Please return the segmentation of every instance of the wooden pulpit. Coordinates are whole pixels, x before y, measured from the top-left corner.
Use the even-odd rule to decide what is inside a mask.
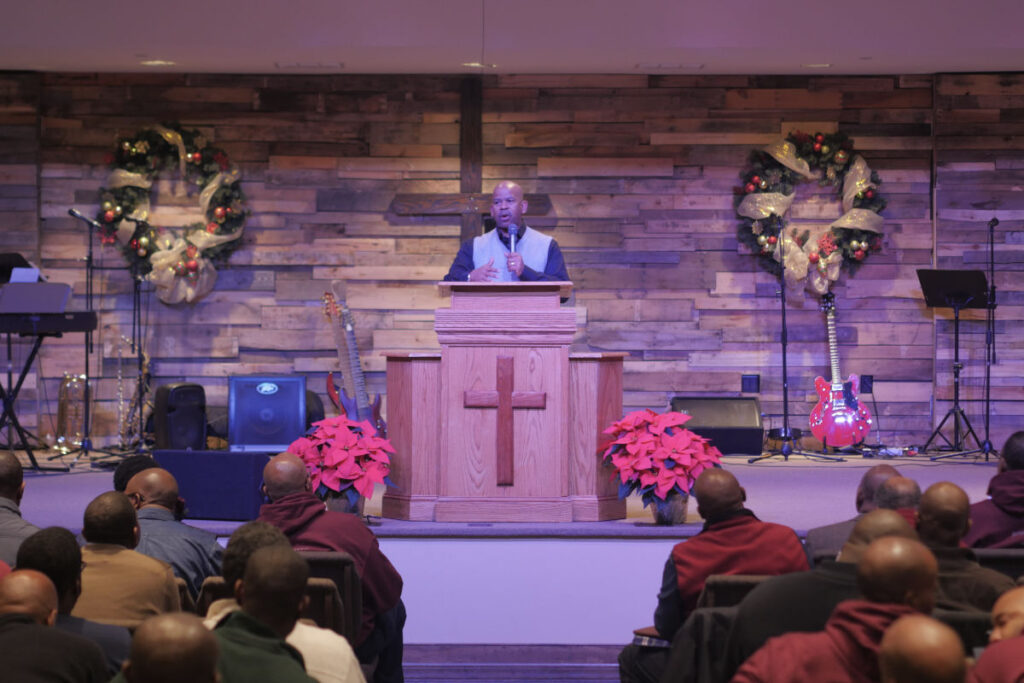
[[[389,437],[396,449],[391,476],[397,487],[385,492],[383,516],[403,519],[445,521],[592,521],[625,517],[625,504],[617,499],[617,486],[601,463],[598,448],[601,428],[622,416],[622,353],[570,354],[569,348],[576,331],[576,311],[560,307],[560,298],[570,294],[571,282],[458,283],[444,282],[438,285],[451,296],[451,307],[435,311],[435,328],[441,348],[440,354],[388,354],[387,379]]]

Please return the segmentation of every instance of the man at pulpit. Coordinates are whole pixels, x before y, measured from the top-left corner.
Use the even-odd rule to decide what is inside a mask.
[[[522,218],[528,207],[521,187],[515,182],[503,181],[494,188],[490,213],[496,224],[496,228],[462,244],[445,279],[447,281],[568,281],[569,277],[560,248],[554,239],[526,226]]]

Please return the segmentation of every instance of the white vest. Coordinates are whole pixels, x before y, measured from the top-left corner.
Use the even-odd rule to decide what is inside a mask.
[[[497,281],[515,281],[519,280],[507,268],[506,256],[510,251],[498,236],[498,229],[496,228],[473,239],[473,258],[474,268],[478,268],[493,258],[493,265],[498,271]],[[527,227],[522,238],[516,240],[516,252],[522,255],[524,265],[539,273],[544,272],[552,238]]]

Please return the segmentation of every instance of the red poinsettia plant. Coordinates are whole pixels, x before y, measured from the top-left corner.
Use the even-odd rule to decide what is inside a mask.
[[[602,460],[617,469],[619,477],[619,497],[623,498],[636,491],[640,493],[644,506],[665,501],[673,493],[688,495],[700,473],[721,463],[721,452],[706,439],[682,427],[692,416],[678,412],[659,413],[646,409],[630,413],[604,430],[603,434],[608,435]]]
[[[370,421],[354,421],[343,415],[314,422],[310,433],[294,441],[287,450],[303,460],[311,476],[312,487],[315,494],[323,499],[344,494],[354,506],[360,497],[371,498],[376,484],[393,485],[388,477],[390,470],[390,455],[395,452],[389,440],[378,435],[377,431]]]

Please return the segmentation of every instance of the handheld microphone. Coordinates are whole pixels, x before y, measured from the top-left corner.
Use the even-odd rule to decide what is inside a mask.
[[[988,227],[992,228],[996,227],[999,223],[999,221],[997,218],[993,217],[988,223]]]
[[[518,226],[510,226],[509,230],[510,244],[510,251],[515,253],[516,241],[516,235],[518,231]]]
[[[83,221],[97,229],[102,229],[102,226],[96,221],[84,215],[76,209],[72,208],[68,210],[68,214]]]

